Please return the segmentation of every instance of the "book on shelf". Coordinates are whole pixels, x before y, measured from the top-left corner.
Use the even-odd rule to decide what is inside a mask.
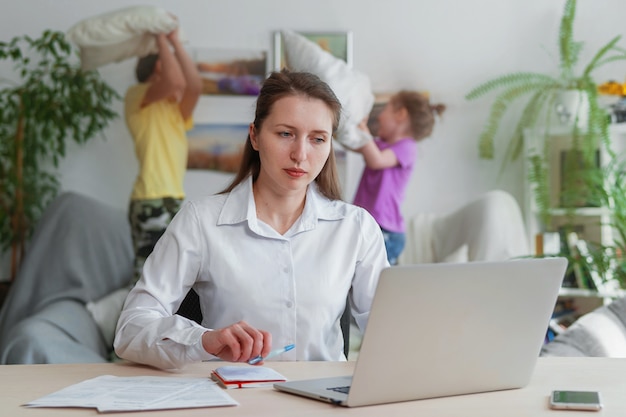
[[[570,253],[569,246],[567,240],[567,230],[563,226],[558,229],[560,248],[559,254],[566,257],[570,257]],[[577,280],[574,271],[568,266],[563,280],[562,287],[569,288],[577,288]]]
[[[283,382],[287,380],[283,375],[271,368],[260,366],[244,365],[221,366],[212,371],[211,378],[224,388],[228,389],[252,387],[257,387],[270,386],[277,382]]]
[[[626,101],[622,98],[617,102],[610,105],[608,110],[609,110],[611,124],[612,123],[616,124],[621,123],[626,123]]]
[[[538,233],[535,238],[536,255],[559,255],[561,252],[561,247],[560,236],[558,232],[544,232],[542,233]]]
[[[590,288],[588,277],[586,275],[584,270],[579,262],[574,262],[572,267],[576,282],[578,288]],[[567,232],[566,239],[569,252],[571,257],[580,257],[578,246],[579,238],[577,232]]]
[[[576,242],[576,248],[580,256],[585,260],[587,265],[593,265],[593,258],[588,247],[587,242],[579,238]],[[590,268],[586,268],[590,279],[593,285],[598,292],[602,292],[605,291],[605,285],[603,279],[597,271]]]

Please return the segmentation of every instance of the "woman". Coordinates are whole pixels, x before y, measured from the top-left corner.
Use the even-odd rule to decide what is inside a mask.
[[[264,83],[257,101],[255,120],[250,126],[241,168],[231,185],[222,193],[185,203],[157,244],[145,265],[142,277],[128,296],[118,324],[114,346],[117,354],[122,358],[163,368],[178,368],[187,363],[218,358],[229,361],[244,362],[259,355],[266,356],[272,348],[295,344],[295,348],[277,358],[284,360],[344,360],[342,335],[339,323],[349,293],[353,314],[360,328],[365,328],[379,272],[388,265],[382,234],[376,222],[365,210],[341,201],[331,140],[338,126],[341,105],[330,88],[315,75],[284,71],[272,74]],[[173,314],[192,286],[199,295],[203,317],[202,326]]]

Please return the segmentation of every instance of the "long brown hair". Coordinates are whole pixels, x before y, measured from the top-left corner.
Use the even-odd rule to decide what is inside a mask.
[[[332,134],[335,135],[339,124],[341,109],[341,103],[328,85],[315,75],[307,72],[294,72],[284,69],[279,72],[272,72],[264,82],[259,94],[256,104],[255,118],[253,123],[255,130],[260,131],[263,123],[271,113],[274,103],[283,98],[289,96],[301,95],[322,100],[332,112],[333,117]],[[341,192],[332,142],[328,159],[315,180],[321,193],[328,198],[334,200],[341,199]],[[252,146],[250,136],[248,135],[243,152],[242,160],[239,170],[231,184],[220,193],[226,193],[231,191],[239,184],[251,175],[255,182],[260,174],[261,162],[259,154]]]
[[[390,101],[394,109],[398,109],[405,108],[409,115],[412,137],[417,141],[427,138],[431,135],[435,121],[435,115],[440,115],[445,111],[446,106],[442,104],[431,105],[427,96],[416,91],[411,91],[403,90],[398,92],[391,97]]]

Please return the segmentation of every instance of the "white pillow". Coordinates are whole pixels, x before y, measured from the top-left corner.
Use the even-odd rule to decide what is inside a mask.
[[[282,30],[282,34],[286,63],[287,67],[294,71],[305,71],[315,74],[328,84],[342,103],[343,111],[337,135],[337,139],[348,148],[357,149],[366,144],[372,137],[359,130],[356,126],[371,113],[375,98],[371,90],[370,80],[368,76],[349,67],[345,61],[335,57],[330,53],[324,50],[317,44],[301,35],[289,30]]]
[[[123,287],[107,295],[96,301],[91,301],[86,304],[86,309],[90,312],[100,331],[108,347],[113,345],[116,327],[120,315],[126,298],[130,290],[130,287]]]
[[[84,70],[91,70],[106,64],[117,62],[133,57],[139,57],[158,52],[158,48],[154,34],[161,33],[168,33],[178,27],[178,20],[164,9],[152,6],[134,6],[84,19],[70,28],[65,36],[80,48],[81,58],[81,65]]]

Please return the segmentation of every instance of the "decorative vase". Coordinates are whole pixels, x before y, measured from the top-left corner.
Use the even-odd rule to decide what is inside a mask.
[[[556,126],[565,127],[573,127],[574,123],[577,117],[577,127],[580,129],[584,129],[588,126],[589,108],[589,104],[586,92],[579,90],[562,90],[556,94],[554,107]]]

